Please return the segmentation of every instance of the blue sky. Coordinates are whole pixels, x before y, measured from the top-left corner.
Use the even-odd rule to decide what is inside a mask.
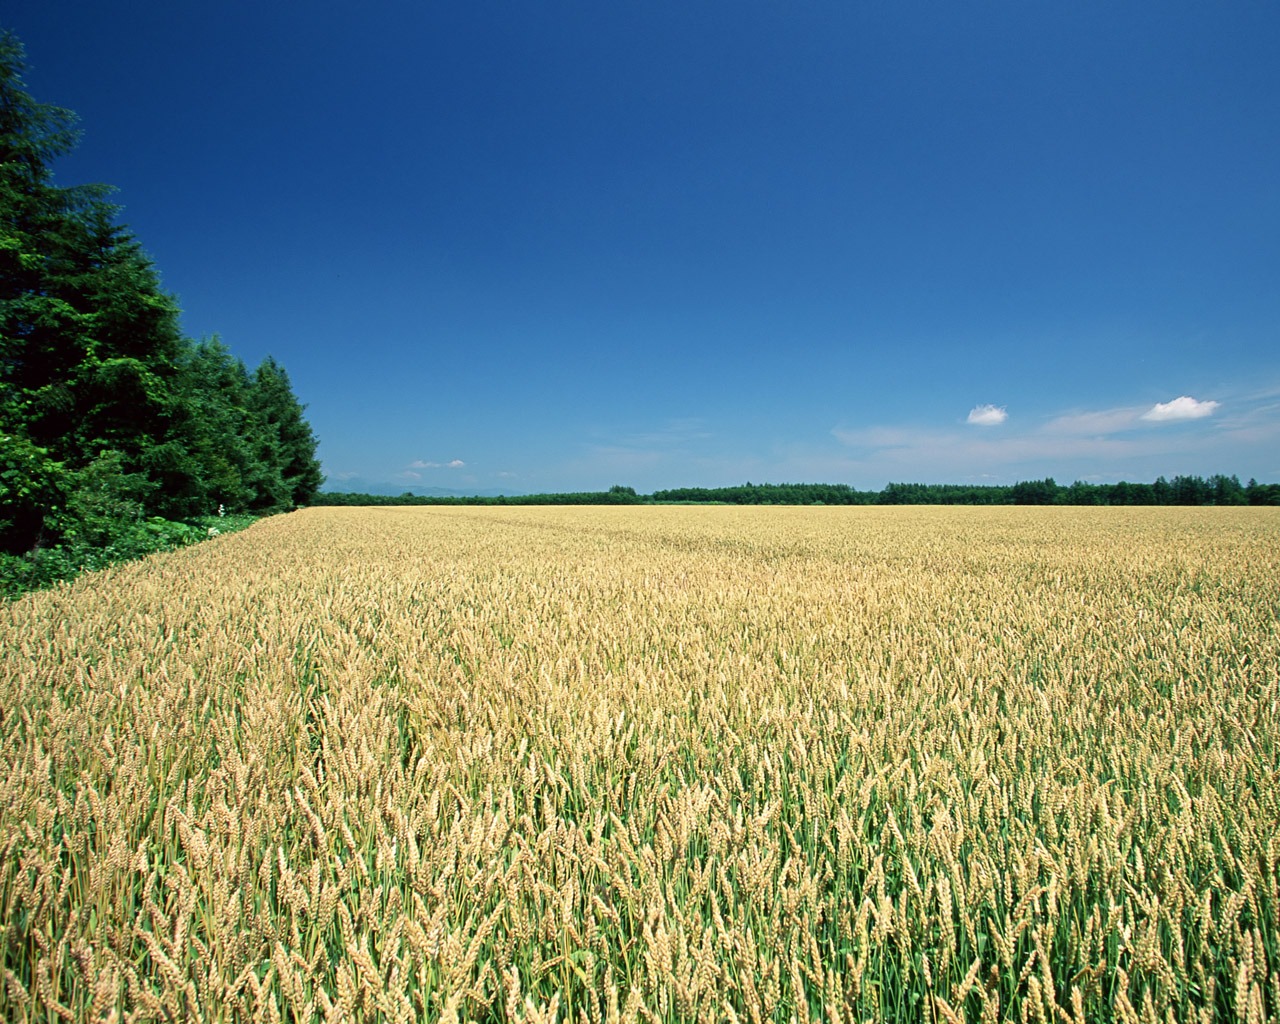
[[[31,92],[81,114],[82,146],[57,166],[59,182],[107,181],[181,306],[188,335],[218,335],[251,366],[270,352],[286,365],[318,436],[329,489],[369,485],[527,491],[825,480],[878,489],[890,481],[1003,482],[1052,475],[1061,482],[1220,473],[1280,481],[1280,14],[1272,3],[871,3],[325,2],[9,0],[0,20],[27,44]]]

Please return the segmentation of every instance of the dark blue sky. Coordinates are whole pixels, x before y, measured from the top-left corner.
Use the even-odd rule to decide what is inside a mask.
[[[160,2],[10,1],[0,19],[27,44],[31,92],[81,114],[84,141],[57,169],[60,182],[108,181],[197,338],[216,333],[251,365],[270,352],[286,365],[318,435],[329,488],[371,484],[519,491],[819,480],[881,488],[888,480],[1151,479],[1160,474],[1223,472],[1280,481],[1280,6],[1268,3],[690,3]]]

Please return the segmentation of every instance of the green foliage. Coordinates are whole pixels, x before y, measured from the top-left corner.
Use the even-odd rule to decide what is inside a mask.
[[[319,506],[384,506],[429,505],[511,506],[544,505],[615,505],[644,503],[649,500],[638,495],[633,488],[616,485],[608,491],[550,493],[504,496],[419,496],[407,491],[398,496],[376,495],[352,492],[317,492],[310,503]]]
[[[284,368],[269,356],[256,370],[249,396],[250,408],[258,415],[265,441],[271,446],[274,466],[278,470],[283,487],[284,503],[292,507],[306,504],[312,500],[323,481],[316,455],[317,441],[303,414],[305,408],[294,395],[288,375]]]
[[[172,550],[243,529],[259,518],[248,514],[202,516],[186,522],[172,521],[155,516],[119,521],[108,531],[95,535],[74,531],[60,545],[39,548],[22,555],[0,552],[0,598],[12,599],[24,593],[71,579],[83,572],[100,570],[117,563],[137,559],[156,552]]]
[[[716,488],[678,488],[653,492],[652,501],[666,503],[702,502],[744,505],[809,505],[816,504],[833,505],[870,504],[876,499],[872,492],[860,492],[844,484],[754,484],[749,482],[739,486]]]
[[[1269,505],[1273,506],[1280,505],[1280,484],[1259,484],[1255,479],[1251,479],[1244,489],[1244,493],[1247,503],[1251,505]]]
[[[613,485],[609,490],[608,494],[611,503],[624,504],[634,504],[639,503],[641,499],[633,487],[621,485]]]
[[[1251,480],[1248,487],[1242,487],[1237,477],[1218,474],[1205,479],[1197,476],[1175,476],[1171,482],[1162,477],[1149,484],[1122,481],[1114,484],[1094,484],[1078,481],[1064,488],[1051,479],[1019,482],[1011,486],[984,486],[917,484],[889,484],[877,498],[881,504],[1044,504],[1071,505],[1213,505],[1280,504],[1280,485],[1260,485]]]
[[[44,533],[46,521],[58,515],[65,498],[67,487],[66,473],[62,464],[51,459],[47,449],[39,448],[26,438],[0,432],[0,551],[27,550],[38,546]]]
[[[168,488],[175,514],[185,514],[217,506],[237,509],[263,506],[262,495],[269,495],[266,505],[278,504],[282,487],[254,454],[255,438],[263,432],[256,416],[247,409],[251,380],[245,367],[217,337],[190,346],[182,358],[179,375],[180,415],[174,432],[180,441],[180,456],[168,467],[171,477]]]
[[[1280,484],[1259,484],[1253,479],[1243,488],[1236,477],[1216,475],[1207,480],[1197,477],[1175,477],[1172,483],[1161,478],[1151,484],[1089,484],[1078,481],[1067,487],[1058,486],[1052,478],[1003,486],[890,483],[881,491],[859,491],[843,484],[752,484],[719,488],[688,487],[656,491],[650,495],[640,495],[631,487],[615,485],[606,492],[579,492],[490,497],[475,496],[447,497],[417,496],[408,491],[397,497],[344,492],[319,492],[311,504],[334,506],[456,505],[595,505],[651,503],[674,504],[798,505],[932,504],[937,505],[1001,505],[1016,504],[1111,505],[1198,504],[1207,505],[1280,505]]]
[[[1057,498],[1059,489],[1052,477],[1041,480],[1020,482],[1014,485],[1011,492],[1013,503],[1023,505],[1049,505],[1054,504]]]
[[[114,450],[104,450],[92,463],[70,476],[66,508],[67,526],[63,532],[66,539],[79,545],[107,547],[144,520],[148,497],[156,486],[143,473],[127,471],[123,454]]]
[[[160,288],[157,270],[136,240],[118,222],[107,185],[57,186],[53,182],[51,163],[76,145],[75,114],[34,100],[23,86],[24,49],[11,32],[0,34],[0,552],[7,556],[1,576],[7,581],[58,579],[72,570],[186,542],[200,530],[180,524],[215,509],[264,512],[289,509],[308,500],[321,483],[314,436],[282,366],[270,358],[253,375],[216,340],[195,344],[181,335],[177,302]]]

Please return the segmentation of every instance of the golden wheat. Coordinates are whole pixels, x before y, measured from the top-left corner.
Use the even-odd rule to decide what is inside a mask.
[[[761,509],[655,508],[314,509],[18,600],[0,610],[0,1017],[15,1020],[335,1020],[723,1021],[1280,1019],[1280,516],[1268,509]]]

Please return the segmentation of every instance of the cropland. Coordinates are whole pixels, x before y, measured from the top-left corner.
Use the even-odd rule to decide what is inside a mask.
[[[315,508],[264,520],[245,531],[106,571],[0,606],[0,1019],[15,1021],[941,1021],[1278,1021],[1280,1009],[1280,510],[1261,508],[390,508]]]

